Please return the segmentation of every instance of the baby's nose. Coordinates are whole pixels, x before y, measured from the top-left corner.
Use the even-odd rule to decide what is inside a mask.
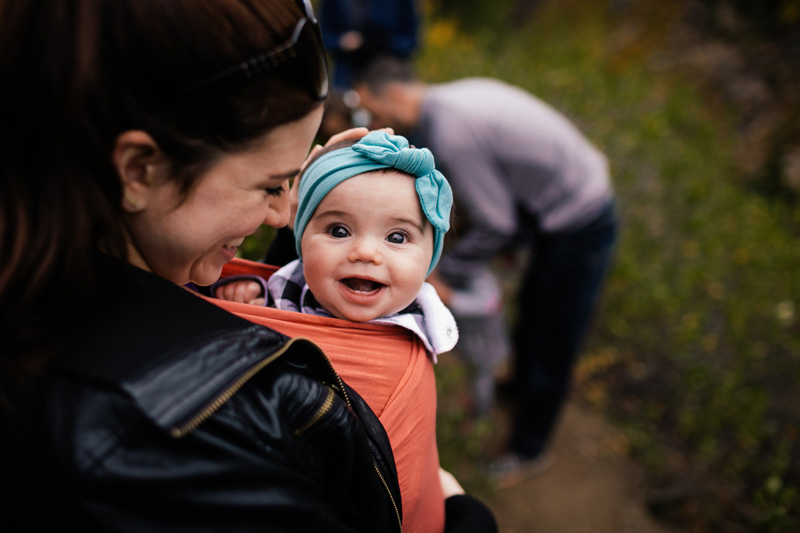
[[[354,244],[348,256],[349,262],[370,262],[378,265],[382,264],[382,255],[378,244],[371,238],[359,238],[354,241]]]

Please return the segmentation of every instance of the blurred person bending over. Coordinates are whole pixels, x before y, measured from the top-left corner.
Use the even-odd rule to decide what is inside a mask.
[[[497,255],[511,248],[531,250],[531,258],[525,268],[517,295],[517,317],[512,333],[514,354],[512,378],[503,388],[516,406],[508,450],[490,466],[497,483],[508,486],[523,477],[545,471],[554,458],[547,446],[569,387],[572,370],[613,253],[618,224],[607,160],[565,116],[526,91],[491,78],[467,78],[440,84],[427,84],[417,79],[410,64],[387,57],[378,59],[364,70],[356,85],[362,106],[372,114],[374,127],[389,126],[409,138],[412,143],[432,150],[442,171],[449,177],[459,210],[469,219],[469,229],[448,248],[430,279],[447,305],[453,290],[465,284]]]

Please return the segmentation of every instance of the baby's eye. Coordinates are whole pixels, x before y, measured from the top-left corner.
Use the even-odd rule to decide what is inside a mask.
[[[391,243],[396,244],[401,244],[405,243],[407,239],[405,234],[401,232],[393,232],[387,236],[386,240]]]
[[[349,236],[348,230],[342,226],[333,226],[328,229],[328,233],[335,238],[345,238]]]

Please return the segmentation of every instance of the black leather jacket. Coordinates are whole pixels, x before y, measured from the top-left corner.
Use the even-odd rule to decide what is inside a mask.
[[[308,341],[294,340],[243,320],[158,277],[128,266],[107,305],[92,319],[69,352],[56,358],[46,376],[25,385],[3,382],[1,391],[11,408],[1,409],[2,477],[13,497],[0,499],[0,522],[5,530],[60,529],[134,531],[176,530],[374,532],[400,531],[401,504],[391,447],[382,426],[360,397],[342,382],[321,350]]]

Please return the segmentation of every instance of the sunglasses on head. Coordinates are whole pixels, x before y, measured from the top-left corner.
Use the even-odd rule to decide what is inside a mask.
[[[318,22],[314,15],[310,0],[294,0],[304,15],[297,23],[290,37],[287,41],[268,50],[255,55],[198,81],[185,86],[178,94],[185,96],[223,81],[237,79],[248,79],[291,62],[309,65],[310,81],[309,92],[313,100],[322,101],[327,97],[329,84],[327,60]]]

